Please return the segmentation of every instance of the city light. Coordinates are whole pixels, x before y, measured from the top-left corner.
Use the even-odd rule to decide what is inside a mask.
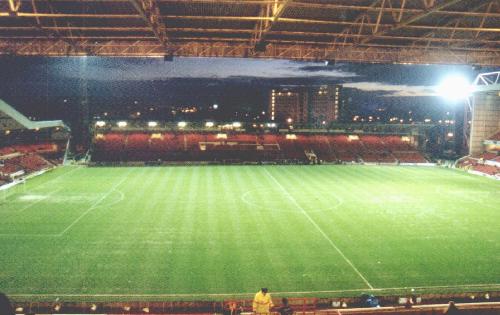
[[[449,100],[456,101],[460,100],[465,99],[472,94],[473,90],[471,85],[465,77],[457,75],[452,75],[454,76],[449,76],[443,79],[437,88],[437,93],[441,96]]]
[[[149,122],[148,123],[148,127],[157,127],[158,125],[159,124],[155,121],[151,121]]]
[[[276,127],[276,123],[267,123],[266,126],[270,128],[275,128]]]
[[[289,124],[293,122],[293,119],[292,118],[288,118],[287,120],[287,124],[288,122]]]
[[[234,128],[240,128],[242,126],[241,122],[233,122],[232,125]]]
[[[117,124],[118,127],[123,128],[127,126],[127,122],[125,121],[119,121]]]
[[[218,104],[213,104],[213,109],[218,109]]]
[[[97,121],[95,125],[98,127],[104,127],[106,124],[106,122],[104,121]]]
[[[180,128],[183,128],[187,126],[187,123],[184,121],[180,121],[182,122],[178,122],[177,126]]]
[[[214,122],[208,121],[210,122],[207,122],[205,123],[205,127],[212,128],[210,127],[214,127]]]

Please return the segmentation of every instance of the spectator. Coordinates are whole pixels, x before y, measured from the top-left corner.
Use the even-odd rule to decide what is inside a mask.
[[[447,308],[446,309],[443,314],[448,315],[456,315],[460,314],[460,313],[459,309],[458,309],[453,301],[450,301]]]
[[[7,296],[4,294],[0,292],[0,315],[13,315],[15,314],[14,309],[11,304]]]
[[[253,301],[253,311],[255,314],[264,315],[268,315],[270,314],[270,310],[274,305],[273,306],[272,300],[267,288],[263,288],[258,292],[257,292]]]
[[[282,297],[282,305],[278,310],[278,311],[280,314],[281,315],[291,315],[294,313],[293,309],[289,306],[288,301],[288,299],[284,297],[283,299]]]

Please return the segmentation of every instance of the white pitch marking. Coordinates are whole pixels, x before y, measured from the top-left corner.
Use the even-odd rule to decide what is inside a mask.
[[[365,289],[367,288],[359,289],[331,290],[307,291],[272,292],[273,294],[282,295],[307,294],[330,293],[355,292],[371,291],[375,292],[386,291],[395,291],[413,289],[423,290],[430,289],[441,289],[478,288],[484,288],[488,289],[500,287],[500,284],[463,284],[465,285],[435,286],[415,286],[399,287],[383,288]],[[183,294],[57,294],[53,293],[47,294],[9,294],[9,296],[16,297],[159,297],[157,298],[166,297],[184,297],[207,296],[252,296],[256,293],[252,293],[205,293]]]
[[[43,201],[48,199],[51,195],[53,195],[63,189],[61,188],[59,188],[55,190],[46,195],[32,203],[29,204],[25,206],[19,210],[14,212],[14,214],[18,214],[23,212],[29,208]]]
[[[126,176],[116,184],[104,195],[100,198],[84,212],[67,227],[60,233],[59,232],[58,236],[62,236],[76,224],[85,216],[90,212],[93,210],[104,200],[120,185],[129,177],[127,176]]]
[[[265,167],[264,170],[269,177],[278,185],[283,192],[288,198],[302,213],[320,233],[330,244],[341,256],[352,268],[360,277],[365,283],[369,288],[373,290],[374,288],[361,273],[355,266],[345,255],[335,244],[309,215],[304,209],[295,199],[281,184]]]

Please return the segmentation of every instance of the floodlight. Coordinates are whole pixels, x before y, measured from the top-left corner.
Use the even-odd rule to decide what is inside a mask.
[[[214,122],[208,121],[210,122],[206,122],[205,124],[205,128],[206,127],[210,128],[214,126]]]
[[[183,128],[187,126],[187,123],[184,121],[180,121],[182,122],[178,122],[177,126],[181,128]]]
[[[242,126],[241,122],[233,122],[232,125],[234,128],[240,128]]]
[[[117,124],[118,127],[122,128],[127,126],[127,122],[125,121],[119,121]]]
[[[148,121],[148,126],[151,127],[157,127],[158,123],[155,121],[150,121],[149,123]]]
[[[218,104],[213,104],[213,109],[218,109]]]
[[[289,124],[293,122],[292,118],[288,118],[287,121]]]
[[[470,96],[473,91],[472,86],[466,78],[462,76],[455,75],[449,76],[444,79],[439,85],[437,89],[438,94],[447,99],[454,101],[465,99]]]

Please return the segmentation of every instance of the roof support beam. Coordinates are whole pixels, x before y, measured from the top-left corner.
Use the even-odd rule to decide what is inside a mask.
[[[18,12],[21,6],[21,0],[8,0],[9,8],[10,12],[14,14]]]
[[[265,51],[266,43],[265,41],[268,34],[281,17],[292,0],[288,0],[280,1],[276,0],[273,4],[269,4],[261,9],[261,16],[264,15],[267,19],[262,21],[258,21],[255,28],[255,32],[252,38],[252,44],[255,48],[255,52],[260,52]]]
[[[424,41],[427,41],[429,46],[432,40],[437,37],[442,38],[442,36],[438,36],[440,31],[451,31],[450,35],[447,37],[452,40],[456,32],[461,32],[469,26],[459,26],[463,23],[468,19],[465,17],[457,17],[450,20],[444,25],[437,25],[435,29],[425,34],[421,35],[421,39],[415,39],[414,44]],[[474,39],[472,37],[465,41],[467,43],[479,42],[480,37],[479,36],[480,33],[490,33],[488,28],[484,28],[484,23],[485,19],[482,19],[480,26],[476,28]],[[484,7],[488,7],[486,9],[485,16],[487,16],[487,12],[491,9],[493,5],[498,5],[499,0],[493,0],[488,3],[483,3],[470,9],[470,12],[481,13],[477,12]],[[455,41],[456,44],[460,44],[463,48],[463,42]],[[458,45],[451,45],[452,43],[450,41],[450,46],[456,46]]]
[[[59,26],[56,19],[52,19],[52,23],[54,26],[50,29],[48,29],[42,25],[41,21],[38,16],[34,16],[35,20],[35,28],[40,31],[48,37],[51,37],[61,41],[65,42],[69,45],[68,50],[68,55],[71,49],[76,52],[82,49],[79,46],[76,41],[71,38],[68,38],[62,34]],[[36,4],[36,0],[32,0],[31,3],[33,11],[35,14],[39,11]],[[54,10],[52,6],[49,1],[48,6],[52,14],[54,14]],[[87,54],[93,54],[89,49],[85,48],[84,51]],[[69,22],[68,25],[69,27]]]
[[[147,24],[151,29],[155,36],[163,47],[168,50],[167,40],[168,41],[165,24],[161,21],[161,14],[158,5],[155,0],[129,0],[141,17]]]
[[[378,36],[386,34],[405,27],[422,19],[434,13],[453,5],[464,0],[452,0],[438,5],[434,5],[434,0],[424,0],[424,5],[426,6],[426,10],[422,13],[415,15],[388,28],[379,31],[378,29],[370,36],[364,38],[360,43],[365,44]]]
[[[304,60],[324,60],[326,56],[330,55],[335,52],[337,60],[355,62],[400,63],[423,63],[470,64],[500,66],[500,52],[496,51],[471,51],[440,49],[425,49],[425,47],[385,47],[380,46],[360,47],[351,46],[341,47],[334,47],[327,45],[320,47],[313,44],[286,44],[281,42],[272,42],[264,53],[258,55],[259,58],[274,58]],[[182,42],[170,42],[172,52],[178,55],[197,57],[242,57],[249,56],[252,48],[247,41],[239,42],[208,41],[202,42],[198,37],[192,40],[186,39]],[[105,42],[83,41],[81,45],[92,50],[96,55],[107,56],[164,57],[164,50],[157,40],[127,41],[113,40]],[[0,40],[0,54],[8,53],[22,55],[67,56],[68,43],[61,41],[35,40]],[[71,55],[85,55],[84,51],[80,50]]]

